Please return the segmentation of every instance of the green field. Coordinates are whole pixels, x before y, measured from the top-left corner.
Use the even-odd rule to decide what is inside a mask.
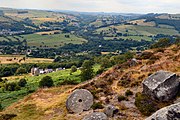
[[[144,39],[145,40],[149,41],[152,39],[148,36],[154,36],[158,34],[173,35],[180,35],[179,32],[172,27],[167,26],[163,27],[165,26],[157,27],[144,26],[134,25],[118,25],[116,26],[112,25],[112,26],[101,28],[96,30],[95,32],[96,34],[100,34],[102,32],[108,36],[104,37],[107,40],[111,40],[115,38],[131,39],[138,40]],[[125,34],[129,34],[128,35],[127,37],[122,36],[124,37],[115,37],[116,33],[121,33]],[[118,29],[117,30],[115,34],[113,30],[114,29]],[[143,37],[139,36],[136,35],[143,35]]]
[[[38,76],[22,75],[24,76],[15,76],[7,77],[8,81],[12,81],[11,82],[15,81],[19,81],[20,78],[25,78],[27,80],[28,84],[27,83],[26,87],[22,87],[21,90],[11,92],[9,91],[2,92],[2,90],[0,87],[0,100],[2,104],[3,107],[6,107],[17,101],[27,95],[31,93],[31,91],[34,91],[38,89],[39,82],[43,77],[47,76],[51,76],[54,82],[54,85],[57,86],[61,85],[61,84],[64,80],[68,80],[77,81],[75,82],[79,83],[81,82],[80,75],[81,71],[79,70],[71,74],[70,73],[70,69],[65,69],[67,70],[63,70],[56,72],[51,73]],[[100,65],[94,65],[93,70],[94,68],[94,73],[95,73],[100,69]]]
[[[66,44],[72,43],[73,44],[81,44],[85,42],[86,42],[88,41],[80,37],[78,37],[72,34],[67,33],[67,34],[62,33],[60,34],[44,35],[36,34],[20,35],[25,38],[22,38],[17,36],[14,37],[19,38],[20,41],[24,41],[22,40],[26,39],[27,41],[28,46],[34,46],[38,47],[43,46],[41,47],[46,46],[47,46],[51,48],[58,47],[60,47]],[[11,36],[6,36],[13,41],[17,41],[16,39]],[[7,41],[9,40],[3,37],[0,37],[0,41],[4,41],[3,40]],[[70,36],[69,38],[65,37],[65,35],[69,35]]]
[[[44,46],[45,45],[49,47],[55,47],[55,46],[57,47],[64,46],[62,45],[70,43],[75,44],[81,44],[85,42],[86,42],[88,41],[84,39],[76,36],[72,34],[64,34],[48,35],[43,35],[35,34],[31,34],[29,35],[23,35],[24,38],[27,39],[28,46],[33,46],[40,47],[40,45]],[[66,38],[65,35],[69,35],[70,37],[71,38]]]

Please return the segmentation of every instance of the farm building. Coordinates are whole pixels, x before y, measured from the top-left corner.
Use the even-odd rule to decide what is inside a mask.
[[[31,74],[34,76],[38,76],[40,73],[40,72],[39,68],[32,68],[31,70]]]
[[[4,16],[4,13],[1,9],[0,12],[0,16]]]

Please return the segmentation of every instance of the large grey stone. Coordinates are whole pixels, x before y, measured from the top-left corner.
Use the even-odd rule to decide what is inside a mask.
[[[177,94],[179,90],[179,77],[174,73],[169,72],[165,71],[160,71],[156,72],[157,73],[151,75],[151,76],[144,80],[142,84],[143,84],[143,93],[144,93],[151,97],[152,98],[156,99],[160,101],[167,101],[175,97]]]
[[[88,115],[83,118],[83,120],[108,120],[107,116],[103,113],[101,112],[95,112],[93,113]]]
[[[104,113],[109,117],[113,117],[114,115],[115,114],[119,112],[119,111],[116,107],[112,105],[109,105],[105,107]]]
[[[151,116],[146,119],[147,120],[180,120],[180,103],[176,103],[178,104],[174,104],[167,107],[165,107],[161,109],[156,112]]]
[[[71,112],[76,113],[80,113],[84,111],[85,110],[89,110],[93,104],[93,96],[88,90],[84,89],[78,89],[74,91],[73,92],[68,98],[66,102],[66,106],[68,111]]]

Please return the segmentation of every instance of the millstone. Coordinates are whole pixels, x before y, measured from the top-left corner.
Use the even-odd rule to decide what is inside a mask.
[[[107,120],[108,119],[106,115],[104,113],[100,112],[95,112],[93,113],[88,115],[83,118],[83,120]]]
[[[66,106],[68,111],[71,112],[76,113],[80,113],[84,111],[85,110],[89,110],[93,104],[93,96],[88,90],[84,89],[78,89],[74,91],[73,92],[68,98],[66,102]]]

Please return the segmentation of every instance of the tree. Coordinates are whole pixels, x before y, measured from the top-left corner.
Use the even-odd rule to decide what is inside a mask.
[[[40,88],[45,87],[51,87],[55,84],[54,83],[51,77],[50,76],[47,76],[43,77],[39,83],[39,87],[42,87]]]
[[[27,70],[25,68],[21,67],[16,70],[16,74],[22,74],[27,73]]]
[[[71,68],[71,73],[78,71],[77,70],[77,68],[74,64]]]
[[[60,62],[61,61],[61,57],[59,56],[55,58],[54,61],[55,62]]]
[[[163,39],[159,39],[159,41],[151,46],[151,48],[162,48],[167,47],[171,45],[171,42],[169,38],[161,38]]]
[[[84,81],[92,78],[93,77],[93,73],[92,62],[88,60],[85,60],[82,65],[81,73],[81,77],[82,81]]]
[[[180,37],[178,37],[177,39],[176,37],[175,44],[180,45]]]
[[[3,108],[2,106],[0,102],[0,112]]]
[[[20,86],[15,82],[12,82],[5,84],[5,90],[10,91],[15,91],[20,90]]]
[[[19,80],[18,84],[20,87],[25,87],[25,86],[27,83],[26,79],[20,79],[20,82]]]

